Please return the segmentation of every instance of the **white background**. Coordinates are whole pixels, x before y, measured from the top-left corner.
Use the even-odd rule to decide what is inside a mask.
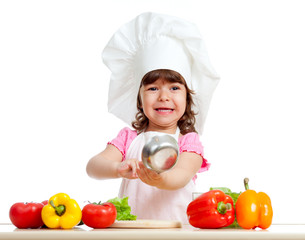
[[[59,192],[65,192],[82,204],[86,201],[105,201],[117,195],[121,180],[96,181],[86,175],[85,168],[88,160],[103,149],[125,124],[107,112],[107,93],[110,74],[101,59],[101,52],[113,33],[123,24],[142,12],[153,11],[178,16],[197,24],[205,39],[212,64],[222,78],[214,95],[202,138],[206,157],[212,165],[209,171],[199,175],[197,186],[199,191],[208,191],[210,186],[226,186],[235,191],[243,191],[243,177],[250,177],[250,188],[268,193],[271,198],[274,210],[274,223],[304,223],[304,202],[305,196],[304,185],[305,179],[302,164],[305,158],[304,150],[305,122],[304,104],[305,100],[304,88],[305,39],[304,28],[305,16],[302,1],[289,0],[283,1],[210,0],[206,1],[184,0],[163,0],[79,1],[75,0],[27,1],[1,0],[0,5],[0,182],[0,222],[9,222],[8,213],[11,204],[20,201],[42,201]]]

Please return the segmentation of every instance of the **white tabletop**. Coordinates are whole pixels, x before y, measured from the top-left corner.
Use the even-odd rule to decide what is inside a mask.
[[[95,239],[123,240],[132,239],[136,240],[139,239],[157,240],[164,239],[186,239],[190,240],[195,239],[272,239],[305,239],[305,225],[273,225],[266,230],[257,229],[253,230],[237,229],[197,229],[185,224],[182,228],[164,229],[118,229],[114,228],[100,229],[94,229],[84,226],[76,227],[70,230],[38,229],[18,229],[10,224],[0,224],[0,239],[43,239],[47,240],[56,239],[84,239],[88,240]]]

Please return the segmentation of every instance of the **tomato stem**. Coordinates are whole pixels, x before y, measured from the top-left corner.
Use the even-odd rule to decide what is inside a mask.
[[[246,190],[250,189],[249,188],[249,184],[248,186],[249,180],[249,178],[245,178],[244,181],[244,185]]]
[[[54,204],[53,200],[51,200],[50,203],[50,205],[54,208],[57,215],[60,216],[61,216],[65,213],[66,209],[64,205],[58,205],[57,208]]]

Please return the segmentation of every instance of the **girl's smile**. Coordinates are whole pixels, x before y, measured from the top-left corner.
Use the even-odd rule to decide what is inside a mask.
[[[185,111],[186,105],[186,89],[184,85],[176,82],[170,82],[163,79],[158,79],[153,83],[145,85],[141,87],[140,92],[142,106],[144,113],[149,120],[147,131],[156,131],[175,132],[177,125],[178,120],[182,117]]]
[[[160,114],[165,114],[170,113],[174,111],[174,109],[168,108],[156,108],[158,109],[154,109]]]

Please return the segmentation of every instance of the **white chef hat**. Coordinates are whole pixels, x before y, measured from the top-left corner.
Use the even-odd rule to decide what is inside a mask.
[[[211,98],[219,79],[209,60],[205,45],[200,33],[195,25],[179,18],[161,14],[147,12],[140,15],[120,28],[112,37],[103,51],[102,57],[105,64],[111,71],[111,76],[108,95],[108,111],[130,125],[135,118],[137,111],[137,97],[141,81],[144,75],[148,72],[159,69],[168,69],[173,70],[181,74],[186,81],[188,87],[195,92],[193,99],[195,106],[193,110],[197,113],[195,127],[199,134],[202,133]]]

